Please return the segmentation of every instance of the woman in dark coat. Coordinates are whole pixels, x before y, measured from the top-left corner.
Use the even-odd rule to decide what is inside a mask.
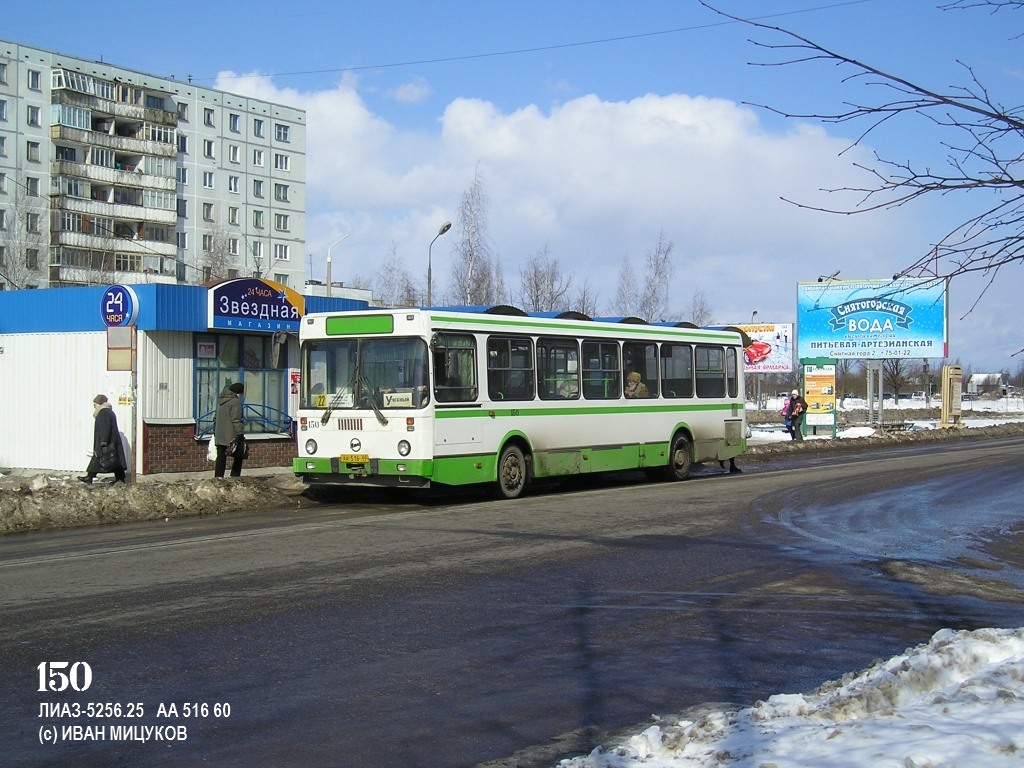
[[[78,478],[83,482],[92,483],[98,474],[106,472],[114,472],[114,482],[126,482],[126,472],[127,464],[116,417],[106,395],[100,394],[93,399],[95,420],[93,454],[88,466],[86,475]],[[116,460],[114,467],[105,469],[101,467],[101,452],[109,445],[114,445]]]

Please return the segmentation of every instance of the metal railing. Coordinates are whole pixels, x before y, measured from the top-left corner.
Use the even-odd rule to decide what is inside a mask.
[[[243,408],[243,421],[245,434],[267,434],[290,437],[294,435],[294,421],[287,413],[264,404],[254,404],[244,403]],[[212,436],[215,424],[216,408],[198,417],[196,424],[196,440],[205,439]]]

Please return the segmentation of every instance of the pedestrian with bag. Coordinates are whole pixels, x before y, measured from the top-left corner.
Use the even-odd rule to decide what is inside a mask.
[[[100,394],[93,399],[94,413],[94,431],[93,454],[88,465],[86,475],[78,478],[82,482],[89,484],[93,483],[97,475],[103,473],[114,473],[113,482],[126,482],[126,474],[127,464],[116,417],[106,395]]]
[[[798,390],[794,389],[791,394],[787,411],[786,416],[789,423],[789,430],[792,440],[797,441],[803,441],[802,425],[807,408],[807,403]]]
[[[248,452],[244,432],[241,397],[244,393],[245,388],[243,383],[237,382],[227,386],[220,394],[214,424],[214,442],[216,446],[215,478],[224,478],[228,456],[232,458],[231,477],[240,477],[243,461]]]

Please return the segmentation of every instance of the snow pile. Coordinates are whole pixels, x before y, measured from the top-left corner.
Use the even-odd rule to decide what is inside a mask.
[[[791,768],[814,766],[839,766],[853,768],[1019,768],[1024,762],[1024,628],[966,631],[940,630],[928,643],[822,686],[810,694],[777,695],[735,713],[717,711],[696,720],[651,727],[609,751],[597,747],[590,755],[560,761],[560,768],[692,767]]]

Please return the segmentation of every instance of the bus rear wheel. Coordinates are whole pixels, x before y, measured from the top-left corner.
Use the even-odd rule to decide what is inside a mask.
[[[678,433],[673,437],[669,454],[669,459],[666,469],[666,475],[669,480],[678,481],[687,479],[692,465],[693,449],[690,440],[683,433]]]
[[[517,445],[509,444],[501,452],[498,464],[498,490],[502,498],[513,499],[521,495],[526,485],[527,479],[527,462],[523,452]]]

